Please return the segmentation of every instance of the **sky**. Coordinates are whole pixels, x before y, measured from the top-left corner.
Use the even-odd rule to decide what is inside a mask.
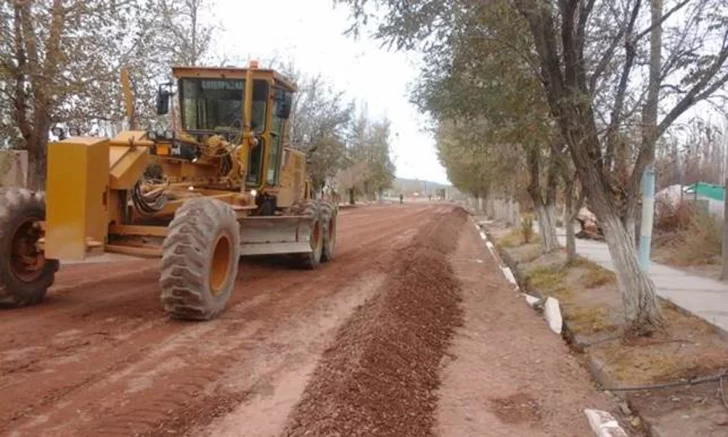
[[[380,43],[364,35],[357,39],[343,34],[350,24],[348,8],[344,5],[333,6],[333,0],[213,0],[212,21],[221,24],[212,55],[232,59],[234,64],[246,63],[248,59],[277,59],[283,61],[292,60],[300,71],[311,75],[320,74],[350,97],[367,106],[370,117],[388,117],[391,122],[392,157],[396,165],[398,177],[449,183],[444,169],[438,162],[433,137],[424,130],[428,127],[426,117],[418,113],[417,108],[409,102],[407,90],[417,75],[416,56],[380,48]]]

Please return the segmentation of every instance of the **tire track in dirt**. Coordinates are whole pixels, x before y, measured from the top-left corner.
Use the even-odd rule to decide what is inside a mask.
[[[219,320],[205,324],[190,324],[168,320],[159,308],[156,269],[133,274],[113,283],[88,283],[57,295],[51,304],[24,310],[23,317],[12,313],[7,325],[4,318],[0,324],[0,365],[13,364],[14,371],[0,366],[0,430],[16,430],[16,435],[129,435],[130,431],[152,433],[156,427],[179,426],[184,429],[210,420],[220,412],[198,407],[207,404],[217,404],[227,411],[249,396],[243,387],[216,393],[216,383],[237,363],[246,361],[246,353],[275,354],[275,348],[262,347],[280,320],[293,319],[318,300],[336,293],[358,275],[387,270],[391,244],[414,222],[419,224],[434,208],[365,208],[367,216],[357,219],[357,211],[341,214],[340,237],[337,257],[333,263],[313,272],[292,271],[264,264],[244,264],[231,305]],[[72,266],[70,276],[84,270],[88,276],[109,270],[108,266]],[[189,423],[177,423],[169,418],[187,410],[199,413],[200,421],[188,413]],[[144,267],[138,263],[124,268],[137,269]],[[63,271],[58,283],[65,282]],[[36,380],[42,373],[43,382]]]

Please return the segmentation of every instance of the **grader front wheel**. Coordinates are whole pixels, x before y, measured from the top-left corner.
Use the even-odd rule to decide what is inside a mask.
[[[58,260],[47,260],[37,244],[42,234],[40,224],[45,218],[45,201],[43,193],[22,189],[12,188],[8,189],[0,189],[0,307],[19,307],[34,304],[43,300],[48,289],[54,281],[55,274],[59,267]]]
[[[322,225],[320,205],[316,200],[306,200],[294,204],[291,209],[291,213],[307,217],[311,220],[311,235],[310,240],[311,252],[297,255],[297,264],[304,269],[314,269],[320,264],[322,256],[325,227]]]
[[[214,199],[206,198],[197,198],[185,202],[177,211],[173,220],[170,224],[167,236],[163,244],[161,283],[161,299],[164,309],[174,318],[194,320],[211,320],[223,311],[233,291],[238,268],[238,261],[240,254],[240,244],[239,227],[234,211],[229,205]]]

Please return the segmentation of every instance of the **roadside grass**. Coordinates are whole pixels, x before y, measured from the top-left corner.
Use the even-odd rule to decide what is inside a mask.
[[[660,261],[677,267],[698,266],[719,264],[722,247],[722,222],[708,212],[695,208],[688,204],[673,208],[663,207],[658,209],[653,246],[656,256]]]
[[[609,308],[600,306],[586,307],[581,307],[577,305],[569,306],[567,304],[565,312],[565,319],[569,324],[569,329],[579,332],[592,334],[614,329],[614,325],[609,318]]]
[[[627,386],[660,383],[714,374],[728,367],[728,342],[708,323],[679,309],[667,301],[660,299],[666,327],[650,337],[633,338],[626,335],[623,304],[614,273],[582,257],[567,264],[564,252],[541,254],[523,244],[517,232],[512,230],[505,237],[506,245],[502,244],[503,239],[496,239],[497,243],[516,267],[516,272],[526,292],[544,298],[550,296],[559,300],[567,332],[566,336],[575,348],[595,363],[610,385]],[[715,246],[700,247],[716,239],[715,228],[697,218],[689,226],[703,229],[690,231],[688,227],[679,232],[692,232],[701,243],[690,243],[686,249],[693,255],[715,253]],[[681,405],[672,401],[664,391],[652,391],[649,398],[664,412],[681,409]],[[699,388],[687,388],[688,392]]]
[[[613,374],[614,379],[623,384],[647,384],[664,383],[684,379],[689,379],[709,375],[724,369],[728,364],[728,351],[726,343],[715,330],[701,319],[683,312],[670,303],[665,301],[662,306],[666,324],[666,330],[651,337],[634,338],[626,337],[594,349],[604,363],[604,368]]]
[[[538,266],[530,269],[525,273],[524,277],[527,289],[537,289],[543,295],[555,297],[560,300],[564,300],[569,298],[573,295],[573,291],[570,286],[566,284],[566,278],[567,270],[562,267],[551,265],[549,266]]]
[[[521,261],[528,263],[533,261],[537,259],[541,256],[541,249],[540,244],[532,244],[523,248],[523,252],[520,257]]]
[[[529,241],[527,242],[523,234],[523,230],[520,228],[513,228],[506,234],[500,238],[496,237],[496,242],[499,246],[503,247],[512,248],[519,247],[528,244],[540,244],[541,238],[539,234],[534,232],[528,237]]]
[[[585,271],[582,283],[585,287],[590,289],[616,283],[616,276],[614,272],[586,259],[582,257],[575,257],[577,258],[569,263],[568,267],[573,268],[578,267],[584,269]]]

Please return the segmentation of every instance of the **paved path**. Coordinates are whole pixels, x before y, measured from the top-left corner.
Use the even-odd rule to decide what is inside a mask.
[[[649,271],[650,276],[656,285],[658,294],[662,297],[669,300],[680,307],[704,319],[728,333],[728,284],[711,279],[692,275],[677,269],[652,262]],[[578,254],[609,269],[614,270],[606,243],[589,240],[576,239],[576,249]],[[558,229],[558,237],[561,244],[566,246],[564,229]]]

